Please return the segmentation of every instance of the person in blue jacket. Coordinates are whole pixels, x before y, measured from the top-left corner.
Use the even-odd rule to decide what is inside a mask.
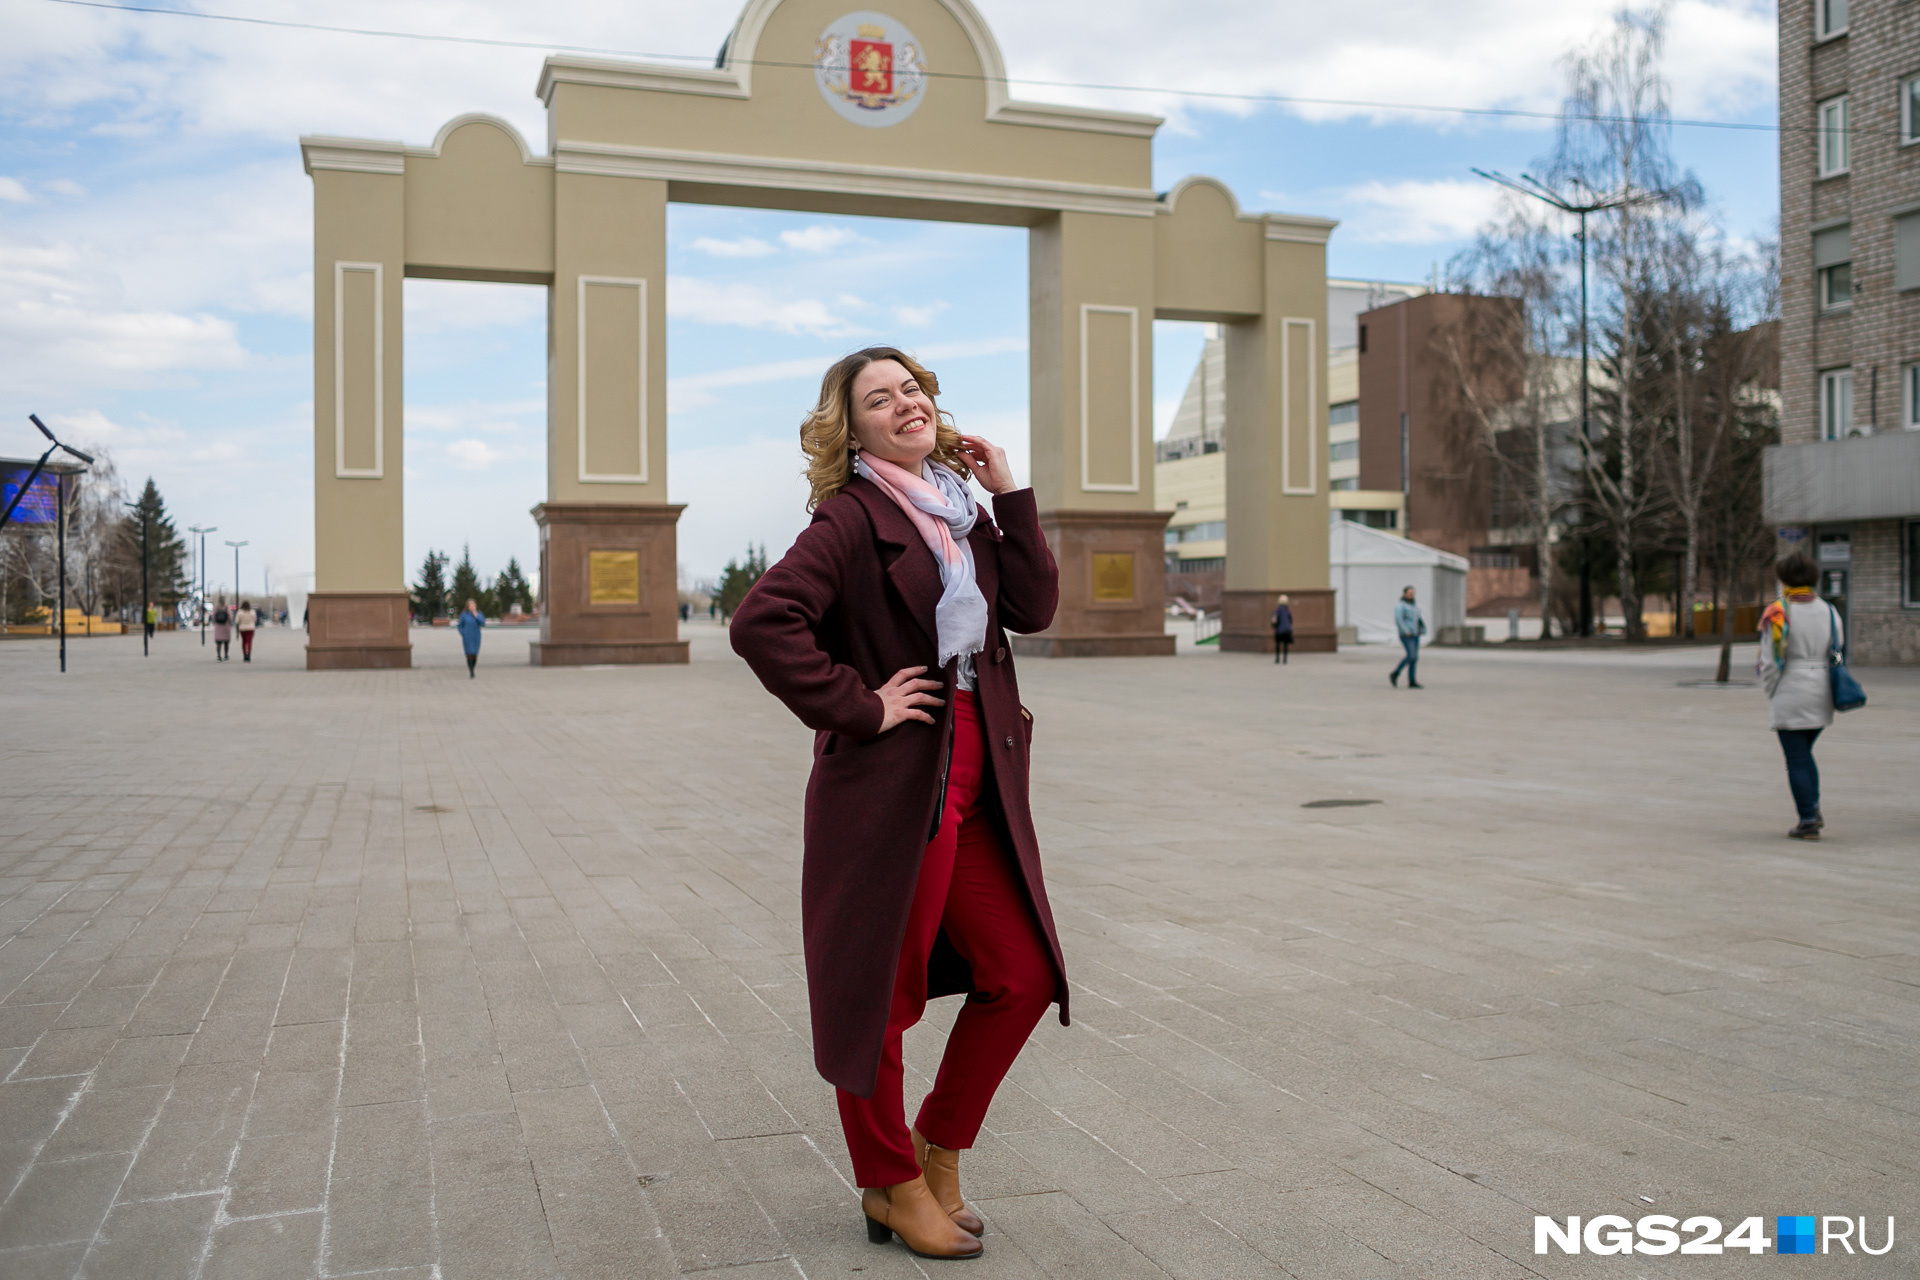
[[[1394,614],[1396,630],[1405,655],[1390,675],[1390,682],[1397,688],[1400,673],[1404,669],[1408,676],[1408,687],[1415,689],[1423,687],[1417,681],[1416,670],[1421,636],[1426,632],[1426,625],[1415,602],[1415,588],[1410,585],[1404,589],[1401,600],[1396,604]]]
[[[474,677],[477,660],[481,645],[481,631],[485,624],[474,599],[468,599],[462,612],[456,620],[455,625],[460,633],[470,678]]]

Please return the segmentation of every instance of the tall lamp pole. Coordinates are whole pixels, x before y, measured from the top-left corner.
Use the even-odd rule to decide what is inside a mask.
[[[1580,401],[1581,440],[1583,450],[1591,445],[1590,406],[1588,287],[1588,247],[1587,218],[1592,213],[1656,203],[1669,199],[1670,191],[1639,191],[1629,186],[1615,193],[1601,197],[1580,183],[1588,198],[1582,202],[1569,199],[1526,173],[1516,180],[1499,173],[1472,168],[1473,173],[1578,218],[1580,255],[1580,328],[1581,374]],[[1583,533],[1581,547],[1581,576],[1580,633],[1584,638],[1592,634],[1593,610],[1591,587],[1590,548]]]
[[[123,503],[126,507],[138,511],[141,517],[142,573],[142,602],[140,620],[143,642],[143,657],[150,656],[150,644],[147,614],[150,607],[150,581],[148,543],[148,520],[146,512],[139,503]]]
[[[56,517],[58,552],[59,600],[59,662],[61,674],[66,672],[66,648],[65,480],[67,470],[56,471]],[[88,464],[95,462],[92,456],[59,441],[36,414],[28,414],[30,421],[50,442],[50,446],[38,461],[28,478],[0,518],[0,527],[4,525],[24,498],[54,452],[61,449]]]
[[[205,598],[206,592],[206,569],[205,534],[217,531],[217,526],[189,526],[190,531],[199,535],[199,543],[200,595],[198,609],[202,646],[206,644],[207,611]]]
[[[240,560],[239,549],[250,544],[245,540],[238,541],[224,540],[225,544],[234,549],[235,581],[235,596],[234,609],[238,608],[241,587],[240,582],[239,566]]]

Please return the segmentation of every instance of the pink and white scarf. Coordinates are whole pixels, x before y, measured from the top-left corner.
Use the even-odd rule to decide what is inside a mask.
[[[974,655],[984,649],[988,607],[977,585],[973,553],[966,539],[976,523],[978,511],[965,480],[946,467],[926,459],[918,476],[897,465],[859,451],[853,460],[856,472],[879,487],[902,509],[932,552],[940,571],[943,590],[935,612],[940,666],[944,667],[953,657]]]

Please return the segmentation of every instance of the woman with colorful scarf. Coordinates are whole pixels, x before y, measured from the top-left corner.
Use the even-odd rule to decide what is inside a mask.
[[[1006,630],[1036,632],[1052,621],[1058,578],[1030,488],[1016,488],[1004,452],[978,436],[961,436],[935,404],[936,377],[896,348],[858,351],[827,370],[817,405],[801,425],[814,519],[782,560],[763,575],[731,620],[731,642],[767,688],[816,733],[803,822],[802,927],[817,1070],[833,1085],[871,1242],[886,1243],[895,1235],[922,1257],[978,1257],[985,1225],[960,1194],[958,1152],[972,1146],[997,1087],[1050,1003],[1067,1019],[1065,969],[1045,890],[1028,796],[1031,717],[1021,705]],[[921,1019],[928,998],[965,993],[932,1088],[910,1129],[904,1114],[902,1034]],[[992,519],[972,499],[969,477],[995,496]]]
[[[1785,757],[1789,782],[1799,821],[1788,833],[1793,838],[1817,841],[1824,826],[1820,805],[1818,770],[1813,757],[1813,746],[1823,729],[1832,723],[1834,711],[1829,672],[1830,652],[1844,645],[1844,632],[1836,611],[1816,596],[1819,568],[1802,552],[1782,558],[1774,567],[1784,593],[1762,611],[1757,672],[1770,701],[1770,727],[1777,732]]]

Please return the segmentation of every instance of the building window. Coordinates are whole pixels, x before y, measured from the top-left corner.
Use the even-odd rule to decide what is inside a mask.
[[[1853,372],[1850,368],[1824,371],[1820,376],[1820,421],[1822,438],[1829,440],[1845,439],[1852,433]]]
[[[1818,155],[1818,175],[1824,177],[1845,173],[1849,167],[1848,108],[1846,94],[1819,103],[1817,109]]]
[[[1920,288],[1920,213],[1913,213],[1895,218],[1895,289],[1900,290]]]
[[[1359,489],[1357,477],[1344,477],[1330,481],[1329,488],[1333,491],[1350,491]]]
[[[1330,426],[1343,424],[1357,421],[1358,412],[1358,400],[1354,400],[1330,405],[1328,420]]]
[[[1920,142],[1920,77],[1912,77],[1900,84],[1900,140],[1903,145]]]
[[[1398,523],[1398,512],[1390,509],[1341,509],[1341,515],[1345,520],[1371,528],[1383,530],[1396,530]]]
[[[1848,27],[1848,0],[1814,0],[1816,15],[1816,34],[1818,39],[1825,39],[1845,33]]]
[[[1841,263],[1820,269],[1820,305],[1824,311],[1850,307],[1853,289],[1850,262]]]
[[[1903,368],[1901,379],[1902,389],[1901,423],[1906,430],[1920,430],[1920,364],[1909,364]]]
[[[1329,446],[1330,462],[1337,462],[1348,461],[1357,459],[1359,451],[1359,443],[1358,439],[1333,441]]]
[[[1198,542],[1224,539],[1226,535],[1226,526],[1224,521],[1211,521],[1184,527],[1167,529],[1165,537],[1165,545],[1171,547],[1183,542]]]
[[[1903,605],[1911,608],[1920,607],[1920,521],[1909,521],[1904,528],[1903,550],[1905,563]]]

